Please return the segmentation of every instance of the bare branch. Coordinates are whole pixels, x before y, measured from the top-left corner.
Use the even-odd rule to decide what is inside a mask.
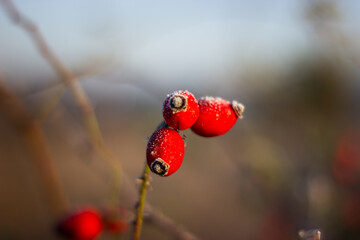
[[[161,229],[174,239],[181,240],[200,240],[195,235],[188,231],[184,228],[175,223],[175,222],[160,212],[152,208],[150,207],[152,206],[147,206],[147,207],[145,211],[146,218],[145,219],[156,226]]]
[[[133,240],[138,240],[140,239],[142,226],[143,220],[144,206],[145,208],[146,198],[147,189],[149,186],[149,179],[150,169],[145,160],[145,163],[143,175],[141,181],[142,181],[141,185],[140,192],[139,202],[137,203],[136,216],[134,228],[133,233]]]
[[[41,180],[41,184],[43,184],[44,191],[48,199],[49,206],[52,210],[54,215],[57,216],[67,210],[68,202],[61,187],[60,183],[48,145],[41,128],[37,121],[33,119],[19,99],[5,87],[0,76],[0,109],[3,114],[16,129],[27,145],[27,147],[38,170]]]
[[[118,195],[120,190],[122,175],[122,169],[120,164],[110,150],[105,145],[94,110],[86,94],[78,81],[78,79],[62,62],[51,49],[37,27],[32,21],[21,14],[11,0],[2,0],[1,2],[12,20],[27,32],[29,36],[38,49],[41,54],[48,62],[54,70],[59,76],[70,91],[83,116],[86,129],[92,144],[104,161],[106,161],[112,173],[113,181],[113,197],[114,203],[116,206]]]
[[[112,152],[105,146],[99,126],[92,106],[85,92],[79,83],[78,79],[60,60],[50,48],[35,24],[29,19],[23,16],[17,9],[11,0],[0,0],[7,12],[9,16],[12,20],[26,31],[44,58],[45,58],[62,80],[64,84],[68,87],[74,99],[83,115],[84,120],[89,137],[91,141],[98,153],[107,163],[113,172],[114,180],[114,189],[120,186],[120,180],[124,177],[122,171],[120,163],[116,159]],[[148,220],[176,239],[185,240],[196,240],[197,238],[189,232],[178,226],[173,221],[156,211],[148,203],[145,207],[145,211]],[[117,194],[114,194],[114,204],[118,203]]]

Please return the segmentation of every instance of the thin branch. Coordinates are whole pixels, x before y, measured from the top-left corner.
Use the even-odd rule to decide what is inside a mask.
[[[137,202],[136,217],[135,224],[133,234],[133,240],[139,240],[140,238],[143,220],[144,206],[145,208],[147,189],[149,185],[149,179],[150,169],[145,160],[145,163],[143,175],[141,180],[142,182],[140,190],[140,196],[138,204]]]
[[[144,171],[141,180],[140,194],[139,199],[137,204],[135,220],[132,238],[134,240],[140,240],[141,232],[143,221],[147,221],[160,229],[170,236],[174,239],[181,240],[199,240],[196,236],[177,224],[172,220],[157,210],[153,208],[150,204],[146,203],[146,196],[147,190],[150,184],[149,180],[150,178],[150,169],[145,161]]]
[[[60,183],[48,145],[41,128],[38,122],[33,118],[31,116],[25,108],[21,101],[11,92],[5,87],[0,76],[0,109],[4,115],[15,128],[25,142],[39,173],[41,180],[41,184],[43,184],[44,191],[48,199],[49,206],[52,210],[54,215],[57,216],[65,212],[68,206],[68,202],[61,187]]]
[[[36,117],[41,121],[45,120],[53,109],[58,105],[60,101],[66,90],[66,88],[61,85],[60,88],[56,89],[57,90],[43,101],[38,109],[39,109]]]
[[[41,54],[46,59],[63,81],[63,82],[69,89],[75,101],[83,115],[84,120],[89,137],[93,145],[101,157],[106,161],[113,173],[114,183],[113,185],[114,189],[119,189],[121,184],[121,180],[123,176],[121,165],[116,159],[112,152],[105,146],[99,126],[93,108],[77,78],[60,60],[50,48],[35,24],[30,20],[23,16],[17,9],[11,0],[0,0],[7,12],[10,18],[27,32]],[[197,238],[177,225],[173,221],[151,208],[151,206],[147,204],[145,207],[145,211],[152,223],[161,228],[176,239],[185,240],[195,240]],[[117,203],[118,199],[116,194],[114,194],[114,203]]]
[[[173,239],[182,240],[200,240],[194,234],[190,232],[168,217],[154,207],[148,202],[144,205],[143,224],[146,223],[152,224],[153,226],[158,228]],[[139,202],[139,198],[138,193],[132,184],[132,182],[124,173],[124,186],[123,191],[124,189],[125,195],[130,199]],[[135,218],[136,220],[136,215]]]
[[[145,211],[145,220],[161,229],[174,239],[181,240],[200,240],[196,236],[181,226],[177,224],[172,220],[160,212],[148,206],[148,207]]]
[[[117,200],[120,189],[122,176],[122,169],[120,164],[110,150],[105,145],[94,110],[86,94],[78,81],[78,79],[62,62],[51,49],[37,27],[32,21],[21,14],[11,0],[2,0],[1,2],[12,20],[27,32],[33,42],[41,54],[48,62],[54,70],[59,76],[70,91],[77,105],[83,116],[86,129],[92,144],[102,159],[106,161],[112,172],[114,196],[113,195],[114,204],[117,204]]]
[[[183,228],[177,225],[170,219],[159,212],[155,210],[148,204],[145,206],[146,202],[146,198],[147,190],[150,184],[149,182],[150,174],[150,168],[145,160],[143,174],[141,178],[142,183],[140,189],[140,194],[138,203],[136,211],[135,222],[133,234],[133,240],[139,240],[140,238],[142,225],[144,218],[144,211],[146,207],[145,215],[149,221],[157,226],[162,229],[170,235],[175,239],[184,240],[196,240],[197,238],[192,234],[188,232]],[[165,121],[162,121],[157,127],[156,129],[159,129],[165,126],[168,126]]]

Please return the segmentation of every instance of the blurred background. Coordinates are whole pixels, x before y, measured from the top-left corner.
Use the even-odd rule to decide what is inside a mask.
[[[232,239],[265,240],[299,239],[298,230],[320,229],[324,240],[360,239],[360,43],[360,2],[353,0],[318,0],[236,1],[227,0],[201,1],[83,1],[26,1],[16,0],[15,4],[24,14],[35,22],[56,54],[79,78],[95,109],[106,144],[115,153],[129,182],[123,185],[119,204],[131,212],[136,200],[132,188],[138,188],[136,181],[143,171],[146,143],[146,139],[162,119],[162,102],[167,94],[180,89],[189,90],[197,97],[209,95],[242,102],[246,107],[244,117],[225,135],[214,138],[201,138],[188,130],[184,131],[187,145],[183,165],[177,173],[167,178],[152,175],[152,187],[148,193],[148,202],[201,239]],[[40,121],[50,147],[62,185],[72,207],[92,205],[100,208],[108,203],[110,188],[109,169],[94,153],[89,145],[80,114],[69,92],[63,90],[60,80],[35,47],[23,30],[9,20],[4,9],[0,9],[0,72],[7,87],[21,99],[34,117]],[[10,123],[0,113],[0,239],[56,239],[37,174],[24,143]],[[171,239],[164,232],[150,224],[145,224],[141,239]],[[111,239],[106,233],[99,239]]]

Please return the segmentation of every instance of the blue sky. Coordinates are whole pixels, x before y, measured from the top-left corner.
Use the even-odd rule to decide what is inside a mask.
[[[231,64],[244,63],[253,61],[286,62],[288,58],[306,49],[310,42],[308,29],[304,25],[302,19],[304,1],[297,0],[255,1],[236,0],[196,1],[187,0],[179,1],[154,0],[149,1],[73,0],[51,1],[39,0],[18,0],[14,2],[21,11],[36,22],[50,44],[59,56],[70,66],[78,65],[92,58],[110,58],[119,71],[137,71],[159,79],[173,78],[185,72],[199,74],[204,73],[215,78],[223,75]],[[26,35],[8,20],[1,9],[0,20],[0,71],[8,73],[20,66],[26,71],[45,73],[51,72],[33,47]],[[340,9],[345,13],[344,25],[352,32],[358,33],[360,5],[359,1],[351,0],[341,1]]]

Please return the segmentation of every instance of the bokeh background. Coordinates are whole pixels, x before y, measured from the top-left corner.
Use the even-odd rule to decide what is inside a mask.
[[[225,135],[214,138],[203,138],[184,130],[187,145],[183,165],[177,173],[167,179],[152,175],[151,189],[148,194],[148,202],[201,239],[232,239],[265,240],[299,239],[298,230],[320,229],[324,240],[360,239],[360,77],[359,66],[360,2],[353,0],[330,1],[322,0],[232,1],[228,0],[200,1],[70,1],[24,1],[18,0],[14,3],[25,15],[34,20],[55,52],[72,71],[77,74],[95,109],[106,144],[115,153],[129,181],[123,186],[119,204],[131,212],[136,200],[133,190],[138,187],[136,180],[142,173],[145,155],[146,139],[162,119],[162,102],[167,94],[179,89],[189,90],[199,97],[207,95],[239,100],[247,107],[243,118]],[[5,10],[0,9],[0,72],[9,88],[21,98],[32,115],[40,121],[50,145],[63,188],[73,208],[92,204],[100,208],[108,203],[110,188],[109,168],[94,153],[88,142],[80,114],[70,94],[63,89],[57,76],[38,52],[26,34],[8,19]],[[0,113],[0,239],[56,239],[38,176],[23,141],[5,118]],[[162,230],[146,223],[143,230],[142,239],[171,239]],[[48,103],[59,96],[61,101],[49,108]],[[109,235],[102,235],[99,239],[111,239]]]

